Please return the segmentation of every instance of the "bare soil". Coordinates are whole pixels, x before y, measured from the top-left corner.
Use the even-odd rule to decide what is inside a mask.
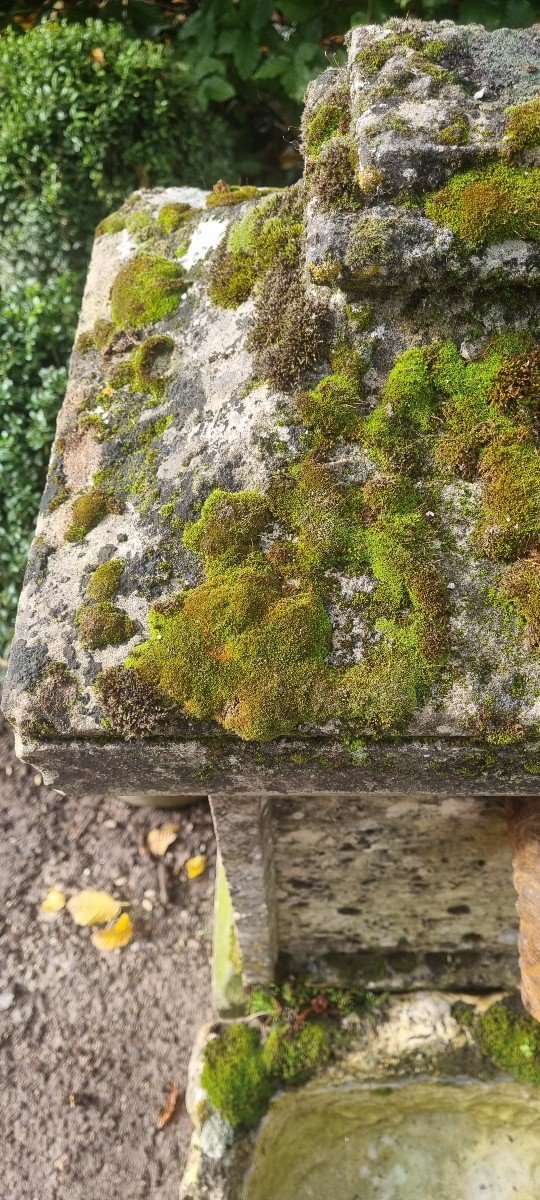
[[[184,1091],[190,1051],[199,1025],[210,1017],[210,945],[212,910],[214,847],[210,812],[203,802],[175,814],[130,808],[120,801],[93,797],[72,800],[44,787],[35,771],[13,759],[11,732],[0,726],[0,1134],[1,1142],[0,1197],[4,1200],[176,1200],[190,1132],[183,1104],[167,1127],[159,1132],[155,1126],[171,1082]],[[131,903],[130,912],[137,928],[134,941],[123,950],[102,954],[92,945],[89,930],[76,927],[65,909],[50,922],[43,921],[38,910],[49,886],[61,885],[69,895],[85,887],[102,888]],[[181,827],[178,839],[165,856],[167,903],[156,860],[143,850],[149,829],[176,819]],[[184,861],[202,851],[208,855],[209,869],[196,880],[188,881]]]

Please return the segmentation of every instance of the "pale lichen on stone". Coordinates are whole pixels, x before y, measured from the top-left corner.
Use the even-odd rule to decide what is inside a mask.
[[[540,37],[537,29],[488,33],[479,26],[395,21],[351,31],[347,67],[327,70],[308,90],[303,126],[305,178],[290,190],[260,195],[249,189],[217,188],[210,198],[193,188],[137,193],[98,230],[73,363],[21,605],[4,705],[23,737],[36,737],[35,699],[51,664],[63,664],[76,682],[69,716],[53,730],[56,739],[146,736],[217,740],[229,746],[288,738],[327,740],[334,767],[361,771],[350,745],[365,736],[368,747],[400,735],[404,754],[428,757],[435,773],[457,753],[456,736],[485,756],[481,772],[527,790],[534,787],[534,745],[540,713],[540,666],[536,634],[540,616],[540,474],[538,465],[540,229],[538,219],[540,144],[534,64],[540,68]],[[113,598],[92,599],[88,581],[109,561],[124,563]],[[146,686],[160,716],[136,729],[134,698]],[[122,680],[126,683],[125,720],[115,723]],[[521,741],[527,747],[519,767],[512,751]]]

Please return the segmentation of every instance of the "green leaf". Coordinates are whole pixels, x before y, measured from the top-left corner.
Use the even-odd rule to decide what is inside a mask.
[[[208,99],[218,101],[223,101],[233,97],[235,94],[235,90],[231,84],[221,76],[214,75],[205,78],[202,86],[205,94]]]

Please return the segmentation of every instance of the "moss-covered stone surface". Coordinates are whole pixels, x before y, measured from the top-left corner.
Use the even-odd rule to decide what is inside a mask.
[[[71,734],[162,737],[173,729],[189,740],[211,738],[218,758],[222,743],[277,744],[281,738],[326,742],[328,762],[361,772],[375,744],[412,746],[415,739],[437,739],[443,763],[460,756],[463,770],[494,772],[524,745],[523,787],[532,788],[530,753],[540,718],[540,485],[539,456],[540,350],[537,85],[529,66],[540,60],[535,32],[515,31],[505,41],[476,27],[396,21],[352,32],[348,67],[330,69],[309,88],[304,121],[305,178],[289,190],[266,195],[219,183],[209,197],[190,188],[135,194],[100,232],[29,577],[6,707],[21,728],[31,724],[31,694],[25,685],[24,644],[32,645],[31,684],[52,659],[74,671],[83,697],[73,709]],[[495,91],[479,97],[488,67]],[[106,573],[123,563],[114,593]],[[119,635],[131,630],[139,638],[126,650]],[[117,609],[125,625],[112,630]]]

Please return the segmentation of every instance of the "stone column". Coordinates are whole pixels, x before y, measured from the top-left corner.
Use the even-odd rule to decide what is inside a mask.
[[[514,884],[517,894],[517,908],[520,922],[519,945],[521,976],[521,993],[524,1006],[533,1017],[540,1021],[540,798],[522,799],[516,798],[510,802],[509,809],[510,838],[512,847]]]
[[[275,891],[273,841],[270,798],[258,795],[243,795],[234,797],[226,794],[214,794],[209,797],[214,822],[217,841],[229,887],[239,945],[243,961],[243,977],[245,985],[272,982],[274,978],[278,942]]]

